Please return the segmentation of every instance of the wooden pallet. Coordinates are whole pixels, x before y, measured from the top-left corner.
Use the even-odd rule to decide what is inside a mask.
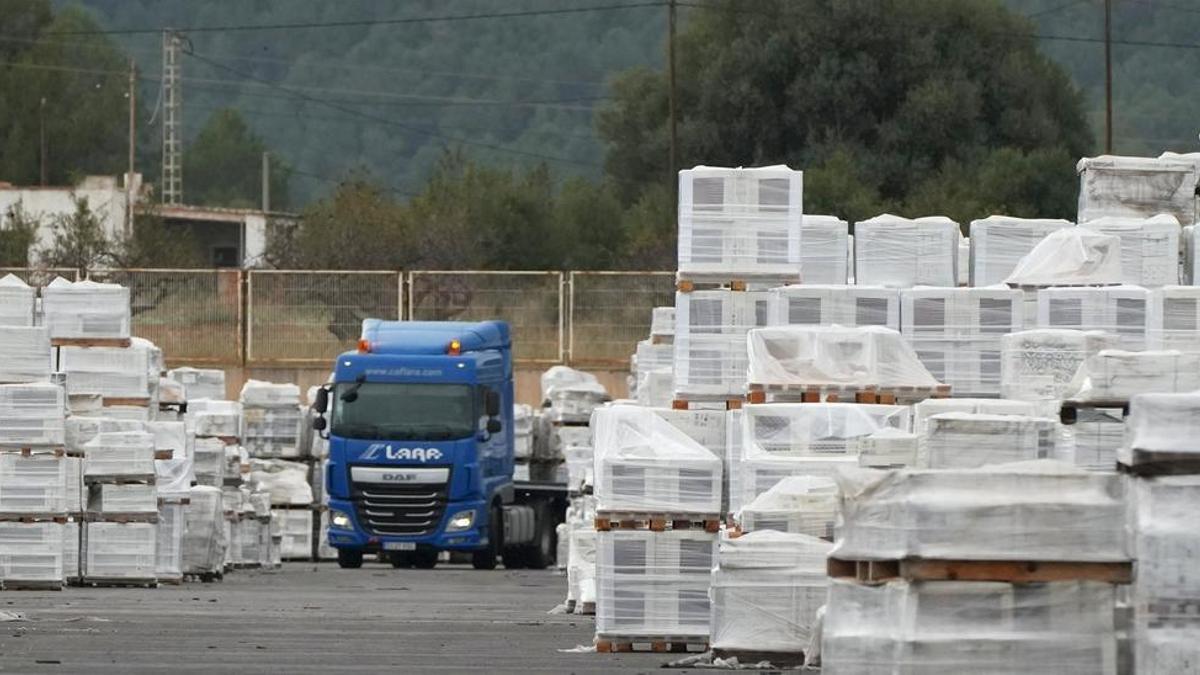
[[[709,643],[707,636],[659,635],[605,635],[596,635],[595,642],[596,652],[601,653],[652,652],[659,653],[679,653],[692,652],[701,653],[707,651]]]
[[[159,585],[157,578],[124,578],[90,577],[86,576],[81,580],[81,585],[93,587],[126,587],[155,588]]]
[[[14,512],[4,512],[0,514],[0,521],[7,522],[34,523],[55,523],[64,524],[68,522],[68,518],[65,514],[57,513],[41,513],[37,514]]]
[[[1118,472],[1133,476],[1144,478],[1163,476],[1200,474],[1200,456],[1194,453],[1161,452],[1132,449],[1131,454],[1131,464],[1119,462],[1116,467]]]
[[[737,658],[739,665],[750,665],[768,661],[775,669],[797,669],[805,665],[805,656],[802,651],[784,652],[753,650],[725,649],[719,649],[713,648],[713,654],[714,658],[726,659]]]
[[[88,338],[78,338],[59,337],[55,338],[51,338],[51,347],[105,347],[126,348],[130,347],[132,343],[131,338],[100,338],[96,337]]]
[[[0,590],[7,591],[62,591],[65,585],[65,581],[35,580],[23,580],[5,579],[0,581]]]
[[[151,401],[150,397],[102,397],[102,407],[123,406],[146,407],[150,406]]]
[[[166,505],[191,505],[190,497],[158,497],[158,504],[160,507]]]
[[[598,512],[593,525],[597,531],[626,530],[645,530],[660,532],[667,530],[703,530],[709,533],[716,533],[720,531],[721,519],[719,515],[713,514],[665,513],[646,513],[611,511]]]
[[[651,335],[649,338],[650,344],[655,345],[670,345],[674,344],[674,335]]]
[[[158,513],[128,512],[100,512],[90,511],[83,514],[81,521],[92,523],[104,522],[123,523],[158,523]]]
[[[706,408],[701,404],[709,404],[718,403],[723,404],[725,410],[740,410],[743,405],[743,399],[739,397],[723,396],[719,397],[694,397],[673,399],[671,406],[673,410],[702,410]]]
[[[216,436],[196,436],[196,438],[214,438],[221,441],[225,445],[240,445],[240,438],[237,436],[228,436],[218,435]]]
[[[852,402],[862,404],[895,405],[899,403],[915,402],[931,398],[948,398],[950,394],[950,385],[939,385],[935,387],[895,387],[881,388],[870,385],[858,387],[850,387],[835,385],[779,385],[749,384],[746,399],[748,403],[759,404],[771,402],[812,403]]]
[[[158,583],[161,585],[182,585],[184,580],[182,576],[177,578],[167,577],[158,577]]]
[[[1121,409],[1123,418],[1129,416],[1129,402],[1126,400],[1090,401],[1064,400],[1060,407],[1060,422],[1065,425],[1073,425],[1078,421],[1079,411],[1105,409]]]
[[[170,449],[164,450],[154,450],[154,460],[169,460],[173,459],[173,453],[174,451]]]
[[[19,454],[23,457],[42,456],[47,456],[62,457],[68,454],[66,450],[63,446],[31,446],[25,447],[11,446],[0,447],[0,453],[8,453]]]
[[[676,290],[682,293],[689,293],[699,290],[727,290],[737,292],[746,292],[751,284],[756,284],[763,288],[802,283],[800,274],[747,274],[743,273],[735,274],[711,272],[676,271]]]
[[[1132,582],[1132,562],[991,561],[912,559],[873,561],[829,558],[826,563],[829,577],[849,579],[866,584],[877,584],[898,579],[910,581],[986,581],[1016,583],[1036,583],[1060,581],[1095,581],[1114,584],[1128,584]]]
[[[596,614],[596,602],[579,602],[572,608],[572,612],[578,614],[592,616]]]

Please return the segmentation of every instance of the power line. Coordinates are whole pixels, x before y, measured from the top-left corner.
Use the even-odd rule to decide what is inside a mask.
[[[1153,10],[1159,10],[1176,11],[1188,13],[1200,13],[1200,8],[1192,7],[1187,7],[1179,5],[1167,4],[1155,1],[1143,0],[1124,0],[1132,4],[1137,4],[1149,7]]]
[[[516,149],[433,132],[396,122],[388,118],[370,114],[363,111],[302,93],[266,80],[251,73],[247,73],[210,60],[192,51],[186,54],[197,60],[240,77],[266,84],[272,88],[291,95],[295,99],[306,101],[348,114],[420,135],[438,139],[447,142],[489,149],[494,151],[529,157],[542,160],[572,164],[596,168],[602,168],[599,164]]]
[[[336,178],[288,166],[287,171],[288,173],[332,184],[341,185],[351,182],[350,177],[340,178]],[[378,183],[372,180],[368,184],[390,193],[410,198],[419,196],[415,193],[390,186]]]
[[[1071,1],[1054,7],[1029,14],[1025,16],[1031,19],[1059,12],[1088,2],[1088,0],[1071,0]]]
[[[157,34],[168,28],[183,33],[313,29],[426,23],[518,18],[540,16],[568,15],[600,11],[631,9],[646,7],[663,7],[662,0],[653,1],[565,8],[472,14],[459,14],[423,17],[412,17],[324,22],[309,22],[266,24],[240,24],[205,26],[185,26],[82,30],[74,31],[45,31],[45,35],[120,35]]]

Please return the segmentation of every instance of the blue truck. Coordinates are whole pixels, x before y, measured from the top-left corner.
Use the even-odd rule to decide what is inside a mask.
[[[514,371],[509,325],[504,322],[423,322],[365,319],[357,350],[338,355],[331,382],[318,390],[313,405],[313,428],[329,441],[326,483],[330,521],[328,543],[337,550],[340,567],[360,568],[365,554],[380,553],[395,567],[433,568],[442,551],[469,553],[475,569],[494,569],[500,559],[507,568],[543,568],[555,562],[555,527],[564,519],[567,497],[565,484],[514,481]]]

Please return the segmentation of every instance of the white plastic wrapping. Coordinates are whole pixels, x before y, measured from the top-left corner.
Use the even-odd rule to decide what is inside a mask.
[[[673,306],[653,307],[652,310],[650,336],[657,338],[668,338],[674,336],[675,328],[675,309]]]
[[[734,279],[750,276],[767,276],[785,279],[798,277],[801,270],[801,237],[803,181],[801,172],[778,165],[758,168],[728,168],[699,166],[679,172],[678,229],[678,268],[681,274],[725,276]]]
[[[532,407],[524,404],[514,404],[514,459],[527,459],[531,457],[533,452],[534,413]]]
[[[167,377],[183,385],[187,400],[204,399],[220,400],[226,398],[225,371],[218,369],[200,369],[188,367],[180,367],[168,371]]]
[[[700,637],[709,635],[710,613],[709,586],[715,555],[716,535],[697,530],[669,530],[661,533],[639,530],[614,530],[597,533],[596,579],[597,583],[596,636],[645,636]]]
[[[674,381],[676,394],[682,398],[742,396],[745,392],[747,359],[746,348],[746,334],[750,329],[768,325],[768,293],[758,291],[741,292],[722,290],[676,293],[676,334],[674,344]]]
[[[1145,218],[1165,213],[1170,214],[1184,224],[1192,224],[1195,216],[1195,192],[1197,181],[1197,165],[1183,157],[1134,157],[1105,155],[1080,159],[1075,169],[1081,178],[1077,220],[1081,223],[1103,217]]]
[[[1192,286],[1167,286],[1150,290],[1148,297],[1148,307],[1147,348],[1151,350],[1177,350],[1188,353],[1200,353],[1200,287]]]
[[[243,406],[272,407],[295,406],[300,405],[300,391],[298,385],[291,383],[274,383],[250,379],[244,384],[239,399]]]
[[[83,579],[126,580],[156,580],[156,568],[157,524],[150,523],[89,522],[85,526],[83,565]]]
[[[70,456],[63,458],[65,477],[64,493],[65,497],[65,508],[68,513],[76,513],[84,510],[84,493],[83,472],[84,458]]]
[[[1080,226],[1102,233],[1119,237],[1121,241],[1122,283],[1148,286],[1159,286],[1178,283],[1179,275],[1179,257],[1181,229],[1178,221],[1171,215],[1164,214],[1142,219],[1132,219],[1104,217],[1080,224]]]
[[[747,380],[754,385],[861,387],[936,387],[939,383],[921,363],[913,349],[897,331],[877,326],[861,328],[786,326],[750,330],[747,337],[748,351]]]
[[[825,675],[863,675],[881,673],[907,673],[932,675],[1053,673],[1057,675],[1117,675],[1117,633],[1114,620],[1115,586],[1096,582],[1060,582],[1022,585],[994,582],[891,582],[873,587],[835,578],[831,583],[823,623],[821,672]]]
[[[60,583],[64,580],[63,553],[65,524],[50,522],[9,522],[0,522],[0,582],[35,582],[40,585]]]
[[[73,414],[65,419],[65,436],[67,449],[76,453],[84,452],[86,444],[101,433],[144,431],[146,427],[145,423],[104,416],[90,416]],[[101,411],[107,412],[108,408]]]
[[[651,410],[634,406],[612,406],[595,411],[593,418],[595,469],[595,494],[601,510],[714,514],[721,511],[722,460]]]
[[[847,222],[834,216],[814,215],[804,214],[800,231],[800,266],[802,283],[809,284],[845,284],[850,276],[848,266],[847,252],[850,246]]]
[[[1085,228],[1076,227],[1057,230],[1050,233],[1019,261],[1004,282],[1012,286],[1091,285],[1119,284],[1123,280],[1121,261],[1121,241],[1119,237],[1105,234]]]
[[[67,511],[67,495],[68,479],[66,458],[49,454],[25,456],[13,453],[0,453],[0,514],[27,514],[60,515]]]
[[[934,415],[926,420],[927,432],[922,441],[922,466],[935,469],[968,469],[991,465],[1042,459],[1055,459],[1056,443],[1058,432],[1056,420],[1036,417],[949,412]]]
[[[207,399],[189,400],[187,418],[187,424],[194,434],[199,437],[213,436],[240,437],[242,428],[242,406],[239,402],[231,401]]]
[[[213,573],[221,571],[228,543],[225,537],[224,520],[222,513],[222,494],[220,488],[209,486],[193,486],[190,491],[189,503],[185,508],[185,524],[183,544],[184,572],[192,574]]]
[[[265,460],[257,459],[251,461],[251,471],[248,479],[258,484],[259,488],[269,493],[272,505],[305,505],[312,504],[314,500],[308,477],[310,467],[306,464],[281,460]]]
[[[713,571],[711,583],[712,613],[710,645],[715,649],[764,651],[793,653],[806,650],[812,638],[817,611],[825,602],[827,593],[826,556],[832,544],[810,536],[762,530],[736,538],[719,540],[718,565]]]
[[[129,513],[152,514],[158,511],[158,502],[154,484],[125,483],[124,484],[96,484],[89,486],[89,497],[88,510],[97,513]]]
[[[159,496],[186,497],[190,486],[195,478],[193,460],[186,427],[183,422],[155,421],[146,424],[146,430],[153,435],[155,451],[172,451],[171,459],[155,459],[156,479],[156,488]]]
[[[1099,330],[1116,335],[1120,348],[1135,351],[1142,351],[1146,346],[1148,324],[1148,290],[1138,286],[1112,286],[1108,287],[1066,288],[1046,288],[1038,291],[1038,328],[1081,330]]]
[[[81,541],[83,524],[74,520],[70,520],[62,525],[62,555],[63,577],[65,581],[77,581],[81,575],[81,561],[80,557],[82,540]]]
[[[844,559],[883,560],[914,558],[976,560],[1099,561],[1122,562],[1131,559],[1124,523],[1125,487],[1117,474],[1090,472],[1056,461],[1040,460],[970,469],[924,470],[846,470],[837,476],[841,491],[839,535],[832,556]]]
[[[1197,441],[1200,436],[1200,393],[1173,394],[1161,393],[1148,393],[1134,396],[1130,401],[1129,415],[1126,421],[1126,435],[1127,447],[1134,452],[1131,458],[1136,464],[1143,461],[1178,460],[1193,461],[1200,458],[1200,445]],[[1144,457],[1138,456],[1146,452]]]
[[[1003,283],[1015,269],[1020,261],[1027,255],[1047,236],[1056,231],[1073,227],[1071,222],[1059,219],[1028,219],[997,215],[986,218],[972,221],[970,225],[970,286],[981,287]]]
[[[157,387],[158,400],[162,404],[182,404],[187,402],[184,386],[180,383],[166,377],[159,377]],[[175,415],[174,411],[162,411],[158,411],[160,415],[168,412]],[[164,419],[160,417],[157,419]]]
[[[839,326],[847,327],[866,326],[883,326],[899,331],[901,311],[899,291],[894,288],[848,285],[811,285],[805,284],[776,288],[769,291],[768,299],[769,325],[774,326],[792,325]]]
[[[223,484],[225,472],[225,444],[218,438],[194,438],[193,443],[193,470],[196,480],[200,484],[219,488]]]
[[[306,509],[272,509],[271,514],[272,520],[280,523],[282,538],[280,553],[283,559],[311,559],[313,552],[313,511]]]
[[[1125,426],[1122,408],[1085,408],[1076,410],[1076,423],[1063,427],[1065,432],[1063,442],[1060,446],[1060,454],[1066,457],[1071,457],[1074,464],[1078,467],[1094,471],[1113,471],[1117,463],[1119,452],[1124,442]]]
[[[923,364],[937,381],[948,384],[957,396],[994,396],[1000,393],[1001,343],[1003,335],[1023,329],[1023,295],[1021,291],[1004,288],[920,288],[901,290],[901,331]]]
[[[52,338],[126,338],[130,336],[131,318],[129,289],[118,285],[86,281],[72,283],[59,276],[41,290],[43,323],[49,330]]]
[[[838,487],[835,481],[830,477],[799,475],[785,478],[744,506],[738,516],[742,531],[750,533],[766,530],[832,539],[837,502]]]
[[[158,506],[155,575],[159,580],[177,580],[182,578],[183,570],[183,540],[185,525],[185,504],[165,502]]]
[[[3,325],[3,314],[0,312],[0,382],[18,383],[27,382],[44,382],[48,380],[51,370],[51,350],[48,330],[43,327]],[[0,295],[0,303],[4,302]]]
[[[1035,417],[1041,412],[1048,412],[1048,410],[1031,401],[978,398],[944,398],[940,399],[926,399],[913,405],[913,429],[919,436],[927,433],[927,420],[932,416],[944,413],[957,412],[993,415],[1019,415]]]
[[[1139,393],[1181,393],[1200,389],[1200,354],[1171,351],[1130,352],[1118,350],[1104,350],[1085,360],[1076,373],[1071,386],[1074,391],[1070,398],[1083,401],[1124,401]]]
[[[84,476],[155,476],[154,453],[154,436],[145,432],[114,432],[112,433],[100,433],[84,445],[85,457]]]
[[[674,351],[674,344],[656,344],[649,340],[642,340],[637,345],[635,355],[635,371],[636,399],[639,404],[649,407],[669,406],[673,397],[674,387],[673,365]]]
[[[301,455],[301,428],[304,416],[303,409],[297,405],[270,407],[261,407],[245,405],[243,409],[243,421],[242,442],[253,457],[272,458],[270,457],[297,458]]]
[[[144,398],[149,396],[149,383],[148,374],[150,370],[149,351],[132,347],[127,348],[107,347],[62,347],[59,351],[60,369],[67,373],[67,389],[69,394],[96,394],[106,397],[121,397]]]
[[[958,245],[961,235],[958,224],[946,217],[938,216],[909,219],[887,213],[858,223],[855,227],[855,260],[856,282],[863,285],[905,288],[920,285],[951,287],[957,286]]]
[[[65,441],[65,395],[61,386],[45,383],[0,385],[0,447],[61,446]]]
[[[1197,249],[1200,244],[1200,240],[1195,236],[1194,225],[1189,225],[1182,228],[1181,235],[1182,261],[1180,284],[1196,285],[1200,280],[1200,271],[1198,267],[1200,263],[1200,253]]]
[[[914,433],[889,428],[885,428],[859,440],[859,467],[898,468],[917,465],[920,438]]]
[[[0,278],[0,326],[27,327],[34,325],[35,289],[16,276],[10,273]]]
[[[1091,330],[1037,329],[1007,335],[1002,339],[1001,394],[1006,399],[1033,401],[1064,399],[1072,393],[1071,383],[1078,368],[1088,357],[1117,345],[1116,337],[1105,332]]]

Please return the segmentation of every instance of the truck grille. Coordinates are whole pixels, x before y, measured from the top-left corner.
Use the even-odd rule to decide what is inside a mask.
[[[353,482],[353,499],[358,520],[373,534],[383,536],[422,536],[436,530],[443,516],[447,501],[447,484],[386,485],[378,483]]]

